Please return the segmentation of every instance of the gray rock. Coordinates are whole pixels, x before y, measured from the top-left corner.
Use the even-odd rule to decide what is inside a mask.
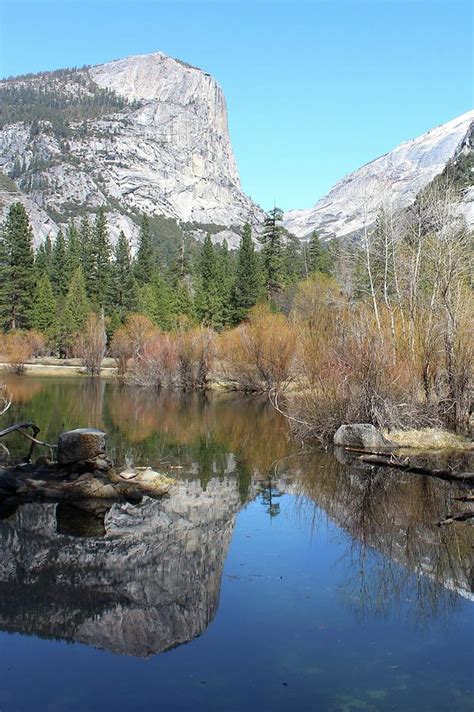
[[[106,450],[106,433],[100,430],[96,429],[82,428],[64,432],[59,435],[58,446],[57,459],[60,464],[71,464],[105,458]]]
[[[371,424],[359,424],[341,425],[334,436],[334,444],[339,446],[348,447],[358,447],[370,449],[385,448],[392,446],[392,443],[388,440]]]

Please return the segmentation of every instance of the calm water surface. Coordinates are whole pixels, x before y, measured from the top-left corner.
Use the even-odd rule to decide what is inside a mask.
[[[109,433],[110,450],[117,463],[149,464],[168,472],[178,481],[167,499],[116,504],[97,517],[77,509],[49,503],[24,505],[0,520],[0,712],[41,711],[271,711],[302,710],[327,712],[473,710],[473,655],[474,627],[472,529],[466,523],[439,527],[438,522],[457,507],[461,489],[435,480],[388,471],[361,469],[340,461],[332,454],[305,451],[289,439],[285,422],[262,401],[226,395],[206,397],[118,389],[112,384],[82,380],[14,378],[9,380],[16,404],[2,421],[35,420],[42,428],[42,437],[54,441],[61,430],[86,425],[102,427]],[[14,459],[26,451],[25,441],[13,436],[7,443]]]

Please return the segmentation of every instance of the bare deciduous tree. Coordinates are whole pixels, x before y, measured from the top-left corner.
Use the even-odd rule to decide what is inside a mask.
[[[102,361],[106,352],[106,340],[105,321],[103,315],[98,315],[91,312],[81,333],[78,337],[76,348],[76,353],[82,361],[89,375],[100,375]]]

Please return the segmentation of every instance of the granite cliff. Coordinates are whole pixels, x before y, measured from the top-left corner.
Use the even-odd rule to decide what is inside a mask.
[[[28,197],[18,196],[22,201],[30,199],[55,222],[52,226],[45,220],[34,220],[35,239],[40,242],[48,233],[55,233],[58,226],[87,209],[94,212],[101,205],[107,211],[112,238],[123,228],[134,243],[139,215],[144,212],[173,219],[195,231],[202,225],[219,226],[222,234],[216,238],[236,243],[239,228],[246,222],[259,223],[264,214],[242,191],[228,131],[226,103],[221,87],[208,73],[158,52],[118,60],[94,67],[32,75],[4,80],[0,84],[0,94],[6,106],[0,133],[0,169],[15,180],[16,186]],[[0,194],[0,204],[5,211],[8,201],[5,194]]]

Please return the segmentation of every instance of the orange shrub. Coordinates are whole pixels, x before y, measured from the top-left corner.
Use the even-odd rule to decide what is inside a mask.
[[[280,313],[272,313],[266,305],[259,305],[250,312],[248,321],[237,328],[223,334],[220,339],[220,353],[222,369],[225,375],[239,387],[244,390],[268,392],[272,390],[280,390],[291,374],[297,338],[296,331],[285,316]]]
[[[349,303],[341,294],[337,295],[329,284],[304,283],[301,287],[302,292],[297,296],[292,316],[299,335],[299,345],[296,370],[300,380],[300,389],[291,400],[290,407],[291,422],[300,436],[324,441],[329,440],[341,423],[369,422],[379,427],[394,428],[417,425],[424,426],[436,424],[436,415],[423,398],[418,369],[405,337],[401,315],[379,305],[378,324],[371,305],[364,302]]]
[[[159,331],[150,318],[142,314],[131,314],[125,319],[124,329],[130,343],[131,353],[131,358],[137,358],[141,356],[146,345]]]
[[[184,329],[179,331],[174,335],[178,364],[178,381],[180,386],[184,388],[203,388],[207,385],[210,373],[214,363],[215,355],[215,334],[211,329],[204,327],[196,327],[198,328]]]
[[[117,372],[119,380],[123,381],[126,375],[129,362],[133,353],[132,343],[125,327],[121,327],[114,333],[110,348],[110,353],[116,362]]]
[[[118,377],[122,382],[125,379],[130,362],[132,361],[134,366],[143,361],[145,352],[150,342],[159,334],[159,330],[147,316],[140,314],[131,314],[126,319],[124,325],[115,332],[112,339],[110,351],[112,356],[116,361]]]
[[[14,331],[6,334],[1,338],[0,350],[6,363],[7,363],[12,371],[18,374],[24,374],[26,362],[42,351],[44,348],[44,338],[37,332],[28,332]]]
[[[128,379],[131,384],[155,388],[174,385],[176,381],[177,361],[176,347],[172,335],[161,333],[156,328],[153,334],[149,334],[147,341],[144,341],[138,354],[134,356]]]
[[[31,330],[26,332],[25,333],[25,339],[29,342],[31,350],[32,357],[38,357],[44,355],[46,351],[46,343],[45,336],[41,333],[35,330]]]
[[[140,314],[135,314],[128,317],[124,325],[115,332],[111,346],[111,353],[117,363],[118,375],[121,380],[127,379],[129,383],[157,388],[165,386],[179,386],[185,388],[205,388],[214,360],[214,331],[203,327],[191,328],[188,323],[183,323],[177,332],[169,333],[161,333],[148,317]]]

